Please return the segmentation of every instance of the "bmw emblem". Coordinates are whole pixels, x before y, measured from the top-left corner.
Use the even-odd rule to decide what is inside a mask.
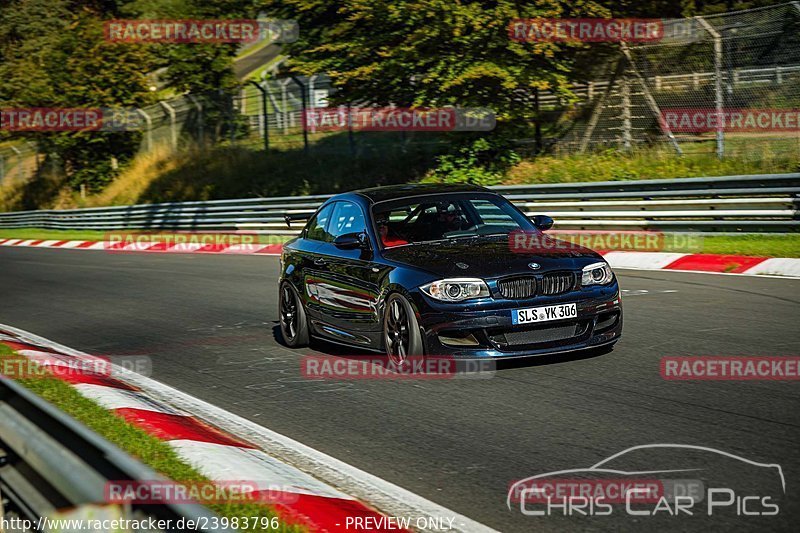
[[[458,268],[463,269],[465,270],[469,268],[469,265],[465,263],[461,262],[457,262],[456,265]]]
[[[533,262],[529,263],[528,262],[528,267],[533,270],[537,270],[541,268],[541,265],[537,263]]]

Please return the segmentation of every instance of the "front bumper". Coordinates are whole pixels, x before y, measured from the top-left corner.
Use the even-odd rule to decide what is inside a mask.
[[[610,286],[578,290],[555,297],[494,301],[488,304],[459,307],[453,304],[440,304],[423,295],[419,295],[415,298],[419,312],[419,321],[427,354],[453,357],[459,359],[501,359],[554,354],[604,346],[615,343],[622,335],[622,305],[616,281]],[[518,309],[576,302],[577,318],[550,321],[539,324],[513,325],[511,315],[513,309]]]

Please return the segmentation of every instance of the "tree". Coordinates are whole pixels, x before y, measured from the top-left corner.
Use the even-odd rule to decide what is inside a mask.
[[[516,18],[571,18],[608,16],[610,12],[595,1],[538,0],[531,2],[472,0],[350,0],[336,6],[317,0],[276,0],[266,2],[265,7],[299,21],[301,40],[288,47],[291,58],[289,64],[294,71],[308,75],[323,72],[329,74],[338,91],[331,100],[333,104],[364,101],[375,105],[484,107],[493,109],[497,118],[497,130],[491,135],[459,135],[456,152],[465,151],[465,161],[507,162],[510,138],[528,128],[536,113],[532,95],[535,89],[548,89],[570,99],[570,88],[577,52],[587,47],[582,43],[522,42],[509,39],[509,24]]]
[[[150,96],[145,75],[151,64],[150,57],[141,46],[112,45],[105,41],[101,15],[113,6],[106,2],[86,2],[63,0],[16,0],[7,3],[0,16],[0,107],[94,108],[109,107],[137,107],[148,103]],[[135,153],[139,142],[136,133],[84,132],[48,132],[23,134],[36,141],[45,153],[56,154],[63,164],[73,188],[84,184],[96,190],[112,179],[114,172],[112,157],[123,163]]]

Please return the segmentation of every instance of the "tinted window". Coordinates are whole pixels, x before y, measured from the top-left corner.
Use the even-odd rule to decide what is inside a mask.
[[[335,203],[330,225],[327,231],[333,239],[341,235],[351,233],[359,233],[365,231],[365,221],[363,213],[360,207],[352,202],[342,201]]]
[[[398,246],[410,243],[482,236],[507,236],[510,232],[519,230],[536,231],[531,222],[511,205],[509,201],[499,196],[459,194],[455,195],[441,195],[388,202],[376,205],[373,209],[377,233],[384,247]]]
[[[333,204],[329,204],[317,213],[307,224],[306,237],[307,239],[327,242],[331,242],[332,240],[331,236],[326,231],[332,209],[333,209]]]

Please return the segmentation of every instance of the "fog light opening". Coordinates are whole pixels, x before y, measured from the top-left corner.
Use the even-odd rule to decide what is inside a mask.
[[[438,335],[439,340],[443,345],[452,346],[480,346],[480,342],[475,337],[472,333],[452,331],[444,333]]]

